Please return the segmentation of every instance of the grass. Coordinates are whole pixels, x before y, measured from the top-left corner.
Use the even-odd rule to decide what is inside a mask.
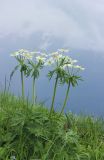
[[[0,96],[0,160],[58,160],[104,160],[104,123],[103,119],[94,118],[90,116],[74,115],[71,112],[66,115],[62,114],[61,117],[59,112],[54,112],[49,119],[49,113],[50,113],[48,109],[41,105],[32,106],[30,102],[27,100],[24,102],[19,98],[7,93],[1,93]]]

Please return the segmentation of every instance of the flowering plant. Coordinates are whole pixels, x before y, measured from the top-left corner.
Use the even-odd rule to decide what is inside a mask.
[[[39,77],[40,71],[44,66],[51,66],[52,68],[50,72],[49,70],[48,77],[50,81],[51,79],[51,78],[55,77],[55,81],[52,99],[50,113],[50,116],[53,111],[54,111],[54,105],[56,94],[58,84],[65,85],[63,84],[67,84],[67,88],[65,97],[62,108],[60,114],[62,114],[66,106],[66,105],[68,98],[70,87],[70,86],[75,87],[77,84],[78,86],[78,81],[81,80],[82,80],[80,75],[79,77],[79,71],[84,70],[84,68],[76,64],[77,62],[78,61],[73,59],[69,56],[68,56],[64,54],[70,51],[66,49],[58,49],[58,51],[54,52],[51,53],[47,55],[46,53],[36,52],[30,52],[26,50],[22,49],[10,55],[14,57],[15,57],[18,62],[18,65],[15,67],[10,76],[10,80],[17,69],[19,69],[21,73],[22,92],[22,96],[24,99],[24,76],[29,77],[27,76],[31,76],[33,80],[32,86],[32,101],[34,105],[36,102],[36,98],[35,87],[36,79]]]
[[[68,97],[70,86],[71,84],[73,87],[77,85],[75,84],[78,84],[78,80],[81,80],[81,77],[76,74],[81,70],[84,70],[84,68],[80,66],[75,64],[77,61],[78,60],[73,60],[71,57],[63,55],[63,53],[68,52],[68,50],[60,49],[56,52],[54,52],[50,54],[50,58],[47,60],[46,64],[54,66],[53,67],[53,68],[50,72],[49,70],[48,76],[50,80],[54,75],[55,77],[55,81],[53,94],[52,99],[50,114],[54,111],[54,105],[56,94],[57,87],[58,83],[63,84],[65,84],[65,82],[68,86],[64,102],[62,107],[61,112],[62,113],[66,105]]]
[[[18,65],[16,65],[10,76],[10,81],[13,75],[14,75],[15,71],[19,69],[21,74],[21,78],[22,90],[22,97],[24,100],[24,75],[26,75],[28,70],[28,65],[26,65],[26,61],[29,60],[33,59],[32,58],[32,56],[27,50],[21,49],[11,54],[12,57],[15,57],[16,61],[17,59]]]
[[[34,52],[33,55],[33,59],[32,60],[30,59],[28,60],[29,68],[26,74],[27,76],[27,77],[31,75],[32,79],[33,77],[32,91],[32,100],[34,105],[36,102],[35,86],[36,79],[39,77],[40,71],[43,67],[47,56],[45,53],[38,52]]]

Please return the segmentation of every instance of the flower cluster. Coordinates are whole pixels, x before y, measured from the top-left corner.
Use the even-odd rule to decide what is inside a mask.
[[[30,52],[30,51],[23,49],[21,49],[11,54],[11,56],[16,58],[18,60],[32,60],[36,63],[41,62],[41,63],[45,63],[47,56],[47,54],[39,52],[35,52],[34,50],[34,52]]]
[[[65,70],[66,69],[72,69],[83,70],[85,69],[81,66],[75,64],[79,61],[75,60],[74,61],[71,57],[67,56],[64,54],[62,54],[70,51],[63,49],[58,49],[58,51],[56,52],[52,52],[52,53],[48,55],[48,58],[44,64],[46,66],[51,65],[55,67],[60,67],[60,68]]]
[[[74,87],[78,84],[78,80],[81,80],[81,77],[76,74],[80,73],[78,72],[85,69],[81,66],[77,65],[77,60],[72,59],[71,57],[66,55],[69,51],[70,50],[65,49],[61,48],[63,49],[59,49],[55,52],[53,52],[49,54],[47,54],[43,52],[31,52],[27,50],[22,49],[17,51],[10,55],[14,57],[15,57],[19,64],[15,67],[11,75],[12,76],[17,69],[20,68],[21,75],[22,89],[22,94],[24,98],[24,76],[29,77],[27,76],[31,76],[33,80],[32,94],[33,104],[35,104],[36,95],[35,92],[35,82],[37,78],[38,78],[40,74],[40,70],[44,67],[51,66],[51,71],[49,71],[48,76],[50,80],[54,75],[55,79],[55,83],[53,95],[52,100],[51,108],[50,113],[54,110],[54,104],[56,93],[56,91],[58,83],[63,84],[65,84],[66,83],[68,87],[66,94],[66,95],[63,106],[61,112],[62,113],[66,105],[66,101],[67,102],[70,85],[71,85]]]
[[[30,59],[31,60],[32,59],[32,55],[29,51],[24,49],[21,49],[11,54],[11,56],[15,57],[16,58],[26,60]]]
[[[54,65],[55,67],[58,66],[63,69],[64,69],[64,70],[68,68],[70,69],[74,68],[73,69],[83,70],[85,69],[81,66],[77,65],[76,66],[77,60],[74,60],[70,57],[65,55],[64,53],[66,53],[70,51],[66,49],[59,49],[55,52],[53,52],[49,54],[38,52],[28,52],[30,51],[23,49],[21,49],[17,51],[10,55],[18,59],[28,60],[32,60],[32,58],[35,63],[39,63],[39,62],[43,63],[44,66]]]

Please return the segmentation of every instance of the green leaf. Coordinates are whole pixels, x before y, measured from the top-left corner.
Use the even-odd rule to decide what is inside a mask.
[[[11,73],[10,76],[10,82],[14,74],[18,69],[20,66],[21,65],[19,65],[15,66],[15,67]]]
[[[26,73],[26,77],[29,77],[31,73],[32,69],[28,68]]]
[[[55,70],[51,71],[49,71],[48,75],[47,75],[49,79],[50,81],[53,76],[55,72]]]

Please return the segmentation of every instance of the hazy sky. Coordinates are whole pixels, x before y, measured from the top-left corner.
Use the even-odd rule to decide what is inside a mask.
[[[18,40],[23,38],[23,39],[27,40],[33,38],[33,36],[37,36],[34,39],[39,41],[39,35],[41,40],[39,44],[38,42],[40,48],[48,48],[53,42],[56,43],[62,42],[63,47],[70,47],[76,49],[82,49],[98,51],[104,51],[104,0],[0,0],[0,43],[2,43],[2,45],[0,45],[0,49],[1,51],[4,45],[6,39],[8,42],[11,36],[14,40],[18,39]]]

